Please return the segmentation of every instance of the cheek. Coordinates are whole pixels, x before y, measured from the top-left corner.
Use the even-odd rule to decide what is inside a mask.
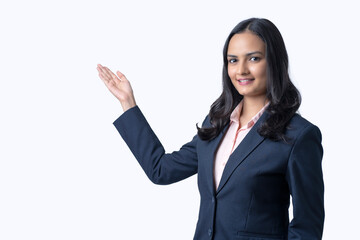
[[[267,77],[267,72],[266,68],[264,68],[261,73],[264,78],[266,79]]]
[[[259,73],[262,77],[267,78],[267,67],[266,63],[263,63],[263,66],[259,69]]]
[[[235,77],[235,69],[231,67],[228,67],[227,70],[228,70],[228,74],[231,80],[232,79]]]
[[[256,78],[262,81],[266,81],[267,77],[266,65],[265,67],[263,66],[258,66],[251,69],[251,71],[255,78]]]

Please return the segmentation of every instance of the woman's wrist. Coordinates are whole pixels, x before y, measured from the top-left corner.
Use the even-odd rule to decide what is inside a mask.
[[[124,102],[120,102],[124,112],[130,109],[131,108],[135,107],[136,105],[136,103],[134,99],[133,100]]]

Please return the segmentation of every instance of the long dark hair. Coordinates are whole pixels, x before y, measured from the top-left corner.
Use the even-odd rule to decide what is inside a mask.
[[[267,71],[267,94],[266,96],[270,103],[266,110],[269,116],[258,129],[259,134],[270,139],[275,141],[282,140],[287,141],[284,134],[289,121],[298,109],[301,103],[301,95],[290,79],[288,71],[288,57],[284,42],[280,32],[272,22],[266,19],[258,18],[250,18],[239,23],[230,33],[225,43],[223,51],[223,72],[222,76],[223,86],[223,90],[220,96],[211,106],[209,115],[211,127],[206,127],[198,128],[198,136],[203,140],[211,140],[217,137],[230,120],[230,115],[234,109],[243,98],[238,92],[233,85],[227,71],[228,66],[227,53],[230,40],[234,35],[246,31],[250,31],[258,36],[265,44],[266,49]]]

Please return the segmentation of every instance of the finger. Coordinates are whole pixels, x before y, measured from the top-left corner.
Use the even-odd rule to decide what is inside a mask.
[[[99,73],[99,76],[103,81],[107,88],[111,91],[112,87],[113,89],[116,84],[115,81],[114,82],[112,78],[109,79],[106,75],[105,77],[102,73]]]
[[[124,80],[128,81],[125,75],[123,74],[119,71],[116,72],[118,73],[116,73],[118,77],[120,80]]]
[[[112,78],[116,84],[120,83],[121,79],[120,79],[111,71],[109,72]]]
[[[111,79],[110,79],[104,75],[101,71],[100,69],[99,71],[99,76],[102,81],[107,83],[111,81]]]
[[[112,87],[113,89],[114,83],[113,81],[103,81],[107,88],[111,91]]]
[[[107,83],[111,80],[109,80],[107,78],[102,75],[102,73],[99,73],[99,76],[102,81],[106,83]]]
[[[109,68],[105,67],[102,69],[104,69],[104,73],[107,78],[109,78],[109,80],[112,80],[111,71]]]
[[[100,64],[97,65],[97,69],[99,72],[103,72],[104,70],[104,66],[103,66]]]
[[[107,72],[106,68],[100,65],[99,67],[98,65],[98,70],[100,75],[101,75],[103,79],[108,81],[112,79],[111,78],[109,74]]]

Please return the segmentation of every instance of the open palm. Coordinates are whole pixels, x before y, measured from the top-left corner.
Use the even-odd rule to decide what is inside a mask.
[[[130,84],[130,83],[125,76],[125,75],[118,71],[117,71],[116,75],[108,68],[99,64],[98,63],[97,68],[97,69],[99,73],[99,77],[102,79],[106,86],[109,90],[120,102],[124,110],[125,111],[130,108],[135,106],[136,104],[134,97],[132,88]]]

